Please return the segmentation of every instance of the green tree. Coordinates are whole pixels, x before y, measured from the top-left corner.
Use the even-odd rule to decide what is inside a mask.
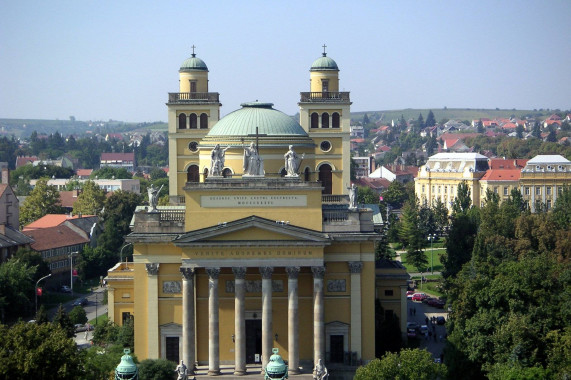
[[[21,248],[15,253],[14,257],[29,268],[34,268],[34,272],[32,276],[32,281],[36,281],[45,276],[51,273],[48,263],[44,260],[39,252],[35,251],[30,248]]]
[[[121,360],[121,358],[124,354],[124,347],[118,344],[114,344],[102,348],[99,346],[94,346],[85,351],[85,354],[83,362],[84,369],[83,380],[90,380],[113,379],[114,371]],[[131,354],[135,363],[139,362],[138,361],[135,355]],[[140,376],[139,379],[143,380]]]
[[[480,118],[477,124],[477,133],[482,134],[483,134],[485,130],[483,124],[482,120]]]
[[[81,378],[82,374],[81,361],[81,355],[76,346],[75,342],[67,336],[64,330],[54,325],[47,323],[40,324],[20,322],[12,326],[0,325],[0,378],[9,379],[39,379],[48,380]]]
[[[472,209],[464,213],[462,212],[453,214],[451,224],[445,245],[446,249],[446,253],[441,256],[441,261],[444,267],[443,273],[443,277],[447,279],[456,275],[461,269],[464,264],[470,261],[476,235],[478,230],[479,220],[479,214],[477,209]]]
[[[164,178],[168,178],[167,174],[163,169],[155,167],[149,173],[151,181],[154,181],[158,179]]]
[[[406,256],[407,262],[413,264],[418,270],[422,272],[426,269],[428,262],[426,257],[422,251],[422,248],[424,244],[424,237],[419,225],[419,214],[417,202],[408,201],[405,204],[402,211],[400,231],[399,232],[399,237],[406,250]]]
[[[66,312],[61,303],[57,311],[52,323],[60,328],[65,331],[69,338],[73,338],[75,335],[75,328],[74,324],[70,318],[70,317]]]
[[[130,229],[129,224],[137,205],[142,204],[142,196],[139,194],[119,190],[114,192],[105,202],[105,212],[102,214],[104,229],[103,233],[98,237],[98,248],[104,251],[113,252],[117,255],[126,235],[130,233]]]
[[[72,324],[84,324],[88,321],[85,310],[82,306],[76,306],[70,311],[69,315],[70,321],[71,319]]]
[[[448,228],[449,220],[448,210],[445,205],[440,198],[436,198],[436,200],[433,205],[432,208],[436,225],[437,230],[440,235]]]
[[[176,377],[175,371],[176,365],[174,362],[164,359],[146,359],[141,362],[139,366],[139,380],[152,380],[175,379]]]
[[[124,168],[118,168],[105,166],[99,169],[100,170],[95,170],[91,173],[90,178],[93,179],[97,178],[102,179],[113,179],[111,178],[120,179],[132,179],[132,174]]]
[[[61,214],[65,211],[60,204],[59,192],[55,186],[48,185],[46,179],[42,179],[37,182],[35,187],[20,208],[20,225],[26,225],[48,214]]]
[[[560,229],[569,228],[571,225],[571,187],[565,186],[563,190],[558,196],[555,202],[552,212],[553,221],[558,225]]]
[[[36,324],[49,323],[49,317],[46,309],[44,305],[41,305],[39,308],[37,313],[35,317]]]
[[[33,277],[36,271],[36,267],[30,267],[16,258],[12,258],[4,263],[0,264],[0,316],[3,323],[7,321],[14,321],[21,317],[29,315],[33,307],[34,287]]]
[[[522,139],[523,137],[524,128],[523,125],[519,124],[518,124],[516,128],[516,136],[518,139]]]
[[[357,202],[361,204],[378,204],[379,202],[379,194],[372,189],[368,187],[358,187],[357,190]]]
[[[401,208],[404,203],[408,198],[408,194],[406,192],[405,186],[401,183],[395,180],[389,186],[382,194],[384,201],[388,203],[391,207],[396,208]]]
[[[534,124],[533,128],[531,133],[533,137],[540,138],[541,136],[541,129],[540,124],[537,120]]]
[[[425,123],[424,123],[426,127],[432,127],[436,125],[436,120],[432,110],[430,110],[427,116]]]
[[[357,369],[354,380],[392,380],[396,379],[403,380],[431,380],[442,379],[446,377],[447,371],[445,364],[435,363],[432,356],[427,350],[413,349],[404,349],[397,353],[388,353],[380,359],[375,359],[368,364]]]
[[[556,131],[553,129],[551,129],[545,140],[545,141],[550,142],[557,142],[557,140]]]
[[[99,215],[103,208],[106,198],[105,191],[94,182],[90,180],[84,183],[82,190],[73,206],[73,212],[76,216],[80,214],[87,215]]]
[[[454,200],[452,207],[453,213],[457,214],[462,213],[466,213],[470,207],[472,202],[471,197],[471,193],[467,183],[463,181],[457,186],[457,195]]]

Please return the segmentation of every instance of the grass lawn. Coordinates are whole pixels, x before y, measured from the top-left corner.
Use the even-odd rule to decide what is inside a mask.
[[[94,326],[98,324],[102,324],[107,322],[108,318],[108,317],[107,313],[100,315],[95,319],[93,319],[87,322]]]
[[[440,260],[440,256],[445,253],[446,250],[443,248],[434,248],[432,252],[433,260],[434,258],[433,270],[439,272],[443,270],[443,266]],[[407,258],[405,253],[401,257],[402,264],[406,267],[408,272],[419,272],[417,268],[411,264],[407,263]],[[430,249],[424,251],[428,264],[428,271],[430,271],[431,261],[431,253]]]

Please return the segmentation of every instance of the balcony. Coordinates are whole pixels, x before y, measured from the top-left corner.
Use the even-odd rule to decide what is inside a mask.
[[[193,92],[191,93],[169,93],[169,97],[168,104],[184,104],[207,103],[219,103],[219,93],[211,92]]]
[[[300,92],[301,97],[300,102],[310,102],[319,103],[321,102],[326,103],[337,102],[341,103],[350,102],[350,92]]]

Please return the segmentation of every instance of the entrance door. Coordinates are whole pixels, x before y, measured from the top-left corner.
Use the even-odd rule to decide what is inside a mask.
[[[255,364],[255,354],[261,355],[262,351],[262,322],[259,318],[258,320],[246,320],[246,364]]]
[[[330,335],[330,361],[336,363],[342,363],[343,361],[344,335]]]
[[[172,361],[176,363],[179,363],[179,337],[166,337],[166,359]]]

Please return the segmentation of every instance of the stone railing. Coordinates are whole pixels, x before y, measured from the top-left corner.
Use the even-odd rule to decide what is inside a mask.
[[[343,195],[333,195],[330,194],[326,195],[322,195],[322,203],[331,204],[338,204],[349,203],[346,201],[347,197]]]
[[[159,210],[160,216],[160,222],[184,222],[185,216],[185,210],[173,209],[161,209],[163,210]]]
[[[198,103],[202,102],[211,103],[219,103],[219,93],[209,92],[191,92],[187,93],[169,93],[169,98],[168,103]]]
[[[350,102],[350,92],[300,92],[301,97],[300,101],[303,102]]]

